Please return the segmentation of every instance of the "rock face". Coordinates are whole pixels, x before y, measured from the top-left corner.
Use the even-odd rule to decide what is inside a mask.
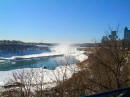
[[[16,41],[0,41],[0,56],[3,56],[3,58],[6,54],[6,56],[10,56],[10,58],[12,54],[12,56],[15,55],[21,55],[34,54],[38,54],[42,52],[50,52],[50,50],[48,46],[47,45],[43,46],[39,46],[36,44],[27,43]]]
[[[4,53],[6,52],[9,53],[21,53],[19,52],[23,53],[25,51],[32,51],[45,50],[49,50],[49,48],[47,47],[41,47],[33,45],[24,45],[16,44],[18,45],[14,44],[3,44],[1,45],[0,46],[0,51]]]

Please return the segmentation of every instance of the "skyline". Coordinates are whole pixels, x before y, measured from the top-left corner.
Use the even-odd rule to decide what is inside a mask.
[[[90,42],[99,41],[104,34],[109,31],[110,26],[115,29],[118,24],[120,25],[121,36],[122,36],[124,31],[123,30],[126,25],[129,29],[130,27],[130,21],[129,23],[130,15],[129,11],[130,9],[130,0],[97,0],[84,0],[20,0],[4,0],[0,1],[0,39],[13,40],[29,41],[38,42],[69,42],[78,43],[83,42],[81,43]]]

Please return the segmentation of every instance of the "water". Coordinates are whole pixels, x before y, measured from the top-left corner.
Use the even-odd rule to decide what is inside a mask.
[[[52,56],[46,57],[46,56],[38,58],[23,59],[17,60],[18,59],[12,60],[0,60],[0,71],[5,71],[17,69],[28,68],[37,68],[42,67],[47,69],[51,69],[51,70],[56,68],[57,66],[62,65],[72,64],[78,62],[78,60],[77,60],[72,56],[66,56],[61,55],[57,56]]]

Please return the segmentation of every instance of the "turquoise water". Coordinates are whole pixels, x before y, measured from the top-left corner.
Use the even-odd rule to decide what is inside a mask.
[[[59,56],[54,56],[44,57],[46,56],[38,58],[22,59],[16,60],[18,59],[12,60],[0,60],[0,71],[5,71],[17,69],[26,68],[37,68],[42,67],[48,69],[54,69],[58,66],[61,65],[72,64],[78,62],[78,60],[77,60],[72,56],[66,56],[68,57],[61,55]]]

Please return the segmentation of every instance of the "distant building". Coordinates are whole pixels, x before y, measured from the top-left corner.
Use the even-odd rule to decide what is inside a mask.
[[[110,40],[117,40],[118,36],[117,35],[117,31],[111,31],[111,35],[109,35]]]
[[[124,32],[124,40],[130,40],[130,30],[127,29],[129,28],[125,27]]]
[[[118,39],[117,32],[118,31],[111,31],[111,34],[107,36],[103,36],[102,38],[102,42],[105,42],[111,40],[117,40]]]

